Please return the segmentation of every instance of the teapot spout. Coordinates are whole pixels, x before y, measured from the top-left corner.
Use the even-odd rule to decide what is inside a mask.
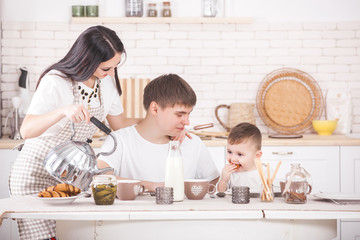
[[[106,167],[108,168],[97,169],[95,172],[95,176],[96,175],[104,174],[110,171],[114,171],[114,169],[110,167]]]

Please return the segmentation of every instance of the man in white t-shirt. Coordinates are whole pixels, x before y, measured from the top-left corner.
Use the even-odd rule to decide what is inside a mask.
[[[189,116],[196,103],[196,94],[187,82],[175,74],[163,75],[151,81],[144,90],[143,104],[147,112],[145,119],[136,125],[118,130],[113,133],[117,140],[117,147],[114,153],[108,156],[101,156],[98,162],[98,168],[110,167],[114,168],[114,174],[120,179],[135,179],[142,180],[144,187],[150,191],[155,191],[156,186],[163,186],[165,178],[165,174],[166,160],[168,152],[168,144],[171,139],[180,135],[180,134],[189,123]],[[184,179],[206,179],[210,181],[214,184],[218,181],[219,173],[206,147],[199,137],[191,134],[191,138],[185,138],[180,147],[182,156],[184,171]],[[101,148],[101,152],[106,152],[112,149],[113,145],[113,140],[108,137]]]

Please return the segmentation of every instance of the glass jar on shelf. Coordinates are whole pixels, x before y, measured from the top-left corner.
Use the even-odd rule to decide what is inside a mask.
[[[126,0],[126,17],[142,17],[143,15],[143,0]]]
[[[206,17],[215,17],[217,13],[217,0],[203,0],[203,16]]]
[[[171,6],[170,2],[163,2],[163,4],[162,17],[171,17],[172,15],[171,10]]]
[[[147,16],[150,17],[157,17],[156,3],[149,3],[148,6],[148,12]]]

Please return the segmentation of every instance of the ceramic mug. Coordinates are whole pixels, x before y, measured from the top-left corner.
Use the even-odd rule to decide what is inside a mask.
[[[117,180],[117,192],[116,196],[121,200],[135,200],[136,197],[144,192],[144,186],[142,185],[140,180]]]
[[[185,194],[188,199],[195,200],[199,200],[203,199],[206,194],[214,194],[216,190],[216,189],[215,185],[211,184],[210,183],[208,180],[204,179],[189,179],[184,181],[185,189]],[[212,190],[209,189],[212,187]]]
[[[242,122],[247,122],[255,125],[255,121],[254,110],[255,104],[251,103],[233,103],[229,105],[218,105],[215,109],[215,114],[216,118],[219,122],[226,130],[226,131],[230,131],[233,127]],[[218,111],[222,108],[228,109],[227,110],[227,115],[228,115],[226,124],[220,117],[219,118]]]

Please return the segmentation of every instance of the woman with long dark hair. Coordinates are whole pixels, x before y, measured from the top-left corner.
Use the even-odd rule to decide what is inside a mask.
[[[126,53],[123,44],[114,31],[103,26],[95,26],[87,29],[80,35],[64,58],[46,69],[40,77],[36,90],[20,130],[22,136],[26,141],[13,167],[9,181],[11,195],[16,196],[36,194],[45,189],[58,183],[44,168],[43,161],[48,152],[57,145],[70,139],[73,134],[71,126],[73,122],[76,133],[73,140],[84,141],[95,133],[97,127],[88,123],[91,115],[102,121],[106,118],[112,129],[116,130],[122,127],[136,123],[139,119],[127,119],[122,115],[123,109],[120,99],[121,89],[117,71],[118,66],[125,61]],[[49,220],[38,220],[18,219],[19,234],[21,239],[55,239],[55,221]]]

